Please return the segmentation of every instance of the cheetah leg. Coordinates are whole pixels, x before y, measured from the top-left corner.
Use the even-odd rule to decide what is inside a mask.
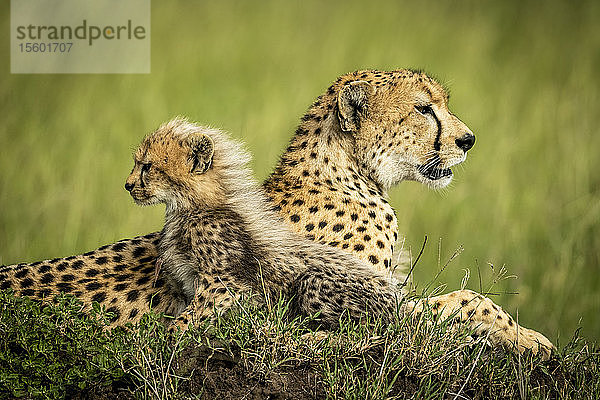
[[[492,344],[508,347],[513,351],[517,350],[521,353],[527,350],[531,350],[534,354],[541,353],[543,359],[549,359],[554,346],[544,335],[533,330],[518,325],[510,315],[488,298],[470,290],[461,290],[438,296],[421,301],[407,303],[407,311],[422,313],[425,305],[429,306],[434,314],[444,319],[454,315],[469,326],[477,335],[488,337]]]

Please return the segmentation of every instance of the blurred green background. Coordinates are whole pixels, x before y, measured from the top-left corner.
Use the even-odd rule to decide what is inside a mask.
[[[161,229],[163,208],[140,208],[134,205],[122,185],[132,166],[132,152],[142,136],[167,119],[181,114],[228,130],[245,141],[255,157],[253,164],[257,179],[266,178],[309,104],[340,74],[362,68],[393,69],[403,67],[424,68],[452,89],[451,108],[477,134],[477,143],[450,188],[435,193],[416,183],[403,183],[389,193],[408,244],[416,254],[426,234],[430,240],[414,279],[422,288],[460,244],[464,252],[432,283],[448,283],[448,290],[459,288],[465,269],[472,271],[468,287],[479,289],[478,269],[487,289],[495,272],[503,265],[519,279],[504,280],[493,288],[497,292],[519,292],[493,297],[524,324],[564,343],[577,327],[583,326],[583,335],[596,341],[600,336],[600,138],[597,119],[600,108],[600,2],[446,1],[442,2],[374,1],[284,1],[156,2],[152,4],[152,73],[147,75],[11,75],[9,69],[9,4],[2,2],[0,83],[0,264],[78,254],[115,240]]]

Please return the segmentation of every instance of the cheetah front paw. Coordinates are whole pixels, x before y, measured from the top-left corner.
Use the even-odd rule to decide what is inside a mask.
[[[540,354],[543,360],[549,360],[554,350],[555,352],[555,346],[542,334],[533,330],[519,326],[517,330],[518,330],[517,340],[511,343],[517,348],[520,353],[527,351],[530,351],[534,354]]]

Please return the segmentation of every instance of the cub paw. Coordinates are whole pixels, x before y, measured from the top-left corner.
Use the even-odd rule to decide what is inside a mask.
[[[184,332],[189,328],[190,322],[189,324],[189,319],[187,315],[182,314],[178,317],[173,322],[167,329],[168,334],[173,335]]]

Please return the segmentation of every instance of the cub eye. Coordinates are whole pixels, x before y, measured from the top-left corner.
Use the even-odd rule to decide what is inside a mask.
[[[143,174],[147,173],[150,169],[152,165],[152,163],[146,163],[142,165],[141,172]]]
[[[426,105],[422,106],[415,106],[415,108],[420,114],[424,115],[428,114],[433,115],[433,110],[431,106],[432,105]]]

